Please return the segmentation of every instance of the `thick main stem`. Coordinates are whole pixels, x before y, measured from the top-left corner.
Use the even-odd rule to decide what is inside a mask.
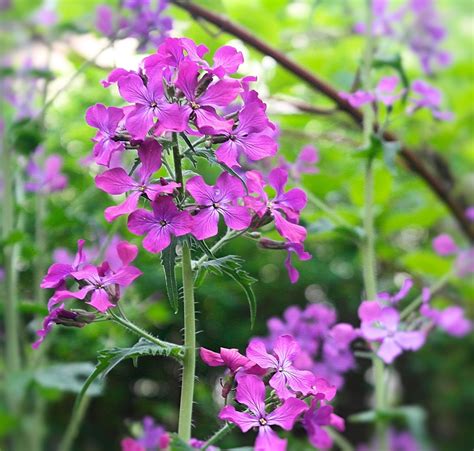
[[[186,442],[190,441],[191,435],[192,415],[195,377],[196,351],[196,339],[195,314],[193,276],[191,256],[189,245],[185,241],[182,251],[182,269],[184,300],[184,346],[183,373],[179,414],[178,434],[180,438]]]

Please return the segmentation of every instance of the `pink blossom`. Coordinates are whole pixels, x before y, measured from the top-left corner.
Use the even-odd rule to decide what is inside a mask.
[[[144,209],[135,210],[128,218],[128,227],[131,232],[137,235],[146,235],[143,241],[143,245],[145,249],[152,253],[158,253],[170,245],[172,236],[180,236],[188,234],[192,231],[193,219],[190,213],[178,210],[171,196],[157,196],[152,203],[152,212]]]
[[[143,139],[155,123],[155,118],[158,118],[158,124],[163,130],[179,132],[185,130],[187,121],[183,108],[176,104],[169,103],[165,97],[161,72],[158,72],[150,74],[146,83],[139,75],[131,74],[119,78],[118,83],[119,91],[122,97],[127,101],[135,105],[127,114],[125,120],[125,125],[127,129],[134,138]]]
[[[328,405],[323,405],[319,407],[317,401],[313,399],[311,406],[305,413],[303,423],[308,435],[310,443],[317,449],[328,449],[332,447],[333,441],[326,429],[329,426],[333,426],[342,431],[345,429],[344,420],[333,413],[333,407]]]
[[[86,121],[90,126],[98,129],[97,135],[92,139],[95,143],[93,152],[96,163],[102,165],[109,166],[111,157],[114,152],[125,150],[123,142],[118,141],[114,139],[119,129],[119,125],[122,121],[124,117],[122,109],[114,107],[106,107],[102,104],[96,104],[88,109],[86,113]]]
[[[194,217],[193,235],[200,240],[215,236],[218,232],[218,227],[219,215],[222,215],[227,226],[232,229],[237,230],[243,230],[250,226],[251,218],[247,208],[238,205],[237,201],[244,196],[245,191],[241,181],[224,171],[218,178],[214,186],[210,186],[206,184],[201,176],[196,176],[187,181],[186,189],[193,197],[198,205],[199,210]]]
[[[213,367],[220,366],[225,366],[233,373],[238,372],[236,371],[245,366],[249,361],[249,359],[241,354],[240,354],[238,350],[233,348],[231,349],[221,348],[219,353],[214,352],[203,347],[200,347],[200,353],[201,359],[209,366]]]
[[[364,105],[372,102],[375,100],[375,96],[372,93],[360,90],[352,93],[339,92],[339,96],[344,99],[347,100],[350,105],[355,108],[359,108]]]
[[[59,154],[53,154],[48,156],[44,156],[44,149],[40,146],[35,151],[32,158],[29,160],[26,171],[29,176],[25,184],[26,191],[50,193],[63,190],[67,186],[68,180],[66,176],[61,172],[63,164],[63,159]]]
[[[413,95],[410,98],[410,104],[406,111],[410,114],[418,110],[425,108],[430,110],[435,119],[448,121],[453,119],[453,113],[446,111],[441,111],[442,95],[440,91],[422,80],[414,80],[411,85],[411,91]]]
[[[307,409],[306,404],[301,400],[294,398],[287,399],[284,404],[269,413],[266,412],[265,405],[265,385],[257,376],[251,375],[244,375],[238,379],[236,399],[239,403],[243,404],[248,407],[249,412],[240,412],[236,410],[234,406],[226,405],[219,414],[220,419],[234,423],[245,433],[254,427],[258,428],[258,433],[254,449],[257,451],[282,451],[286,450],[286,440],[280,439],[271,426],[279,426],[285,430],[291,430],[299,415]]]
[[[359,309],[359,316],[362,320],[361,327],[362,336],[369,341],[379,342],[380,346],[377,348],[376,353],[385,363],[390,364],[405,350],[410,350],[415,351],[421,348],[425,341],[425,334],[419,331],[411,331],[400,329],[400,315],[396,309],[389,307],[381,308],[376,301],[364,301]],[[368,308],[373,306],[373,310]]]
[[[292,164],[288,162],[282,157],[279,158],[280,167],[285,170],[289,173],[290,177],[299,182],[303,174],[315,174],[319,172],[319,168],[314,166],[319,162],[319,156],[318,149],[311,145],[307,146],[303,147],[297,157],[296,161]]]
[[[435,251],[438,255],[445,256],[457,253],[459,249],[454,241],[450,235],[446,234],[441,234],[434,239],[432,244]]]
[[[214,64],[210,71],[211,73],[215,75],[219,78],[223,78],[226,74],[227,75],[235,73],[243,62],[243,56],[241,52],[237,51],[234,47],[230,46],[222,46],[214,53],[213,60]]]
[[[278,396],[282,399],[288,399],[295,393],[301,393],[305,395],[309,393],[314,380],[314,376],[310,371],[300,370],[294,366],[294,361],[300,351],[300,347],[293,337],[289,335],[283,335],[278,338],[275,343],[271,354],[267,353],[264,342],[260,340],[256,339],[251,342],[247,348],[246,354],[248,359],[260,366],[261,368],[275,370],[275,373],[270,380],[269,383],[275,390]]]
[[[138,179],[137,181],[127,174],[125,170],[121,168],[114,168],[106,171],[96,177],[95,181],[98,188],[110,194],[115,195],[131,192],[122,204],[117,206],[109,207],[105,210],[105,217],[109,222],[124,214],[128,214],[136,210],[138,202],[141,196],[145,196],[150,200],[154,200],[156,196],[162,193],[166,193],[170,194],[180,185],[174,182],[168,183],[151,183],[151,176],[161,167],[161,159],[162,147],[155,139],[147,139],[141,145],[138,151],[138,155],[140,159],[141,165],[138,170]]]

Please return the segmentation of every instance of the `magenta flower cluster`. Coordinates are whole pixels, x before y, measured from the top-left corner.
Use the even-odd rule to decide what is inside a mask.
[[[44,320],[42,329],[38,330],[38,340],[33,344],[33,348],[38,348],[52,328],[54,324],[61,324],[74,327],[82,327],[95,319],[95,314],[81,310],[66,310],[64,301],[74,299],[82,301],[93,308],[97,313],[104,313],[110,308],[116,306],[121,296],[121,291],[142,274],[140,270],[130,264],[136,258],[138,251],[137,247],[125,241],[120,242],[114,247],[117,258],[106,260],[97,266],[88,261],[83,251],[85,240],[79,240],[77,253],[72,264],[66,263],[55,263],[51,265],[41,284],[42,288],[55,290],[48,303],[49,313]],[[70,290],[70,283],[77,284],[77,290]]]
[[[125,107],[108,107],[98,104],[88,109],[86,116],[87,123],[97,129],[93,155],[96,163],[109,168],[95,178],[97,187],[113,196],[128,195],[121,204],[106,209],[105,218],[110,222],[122,215],[128,215],[128,228],[133,234],[145,236],[142,244],[149,252],[158,253],[168,247],[173,238],[191,234],[200,241],[217,236],[221,217],[228,229],[236,231],[256,230],[273,221],[278,232],[284,239],[283,248],[305,260],[311,257],[303,248],[307,230],[299,224],[301,210],[306,206],[306,194],[299,188],[287,189],[288,169],[281,167],[273,170],[266,176],[256,170],[243,170],[242,163],[248,164],[276,155],[275,127],[266,116],[266,106],[249,86],[251,78],[236,79],[229,76],[237,71],[243,60],[241,53],[229,46],[222,47],[214,53],[212,64],[203,59],[208,49],[185,38],[167,38],[156,53],[144,59],[138,71],[114,70],[103,84],[107,86],[116,83],[121,96],[126,103]],[[161,169],[172,144],[169,138],[170,132],[191,137],[197,142],[207,142],[206,156],[226,169],[218,176],[214,185],[208,184],[202,176],[196,175],[187,180],[184,200],[179,194],[183,182],[168,170],[166,176],[156,177],[155,173]],[[126,149],[136,150],[138,165],[134,174],[129,173],[111,157],[116,154],[123,155]],[[292,282],[297,281],[297,273],[287,258],[287,265]],[[302,161],[315,161],[316,157],[311,150],[305,152]],[[150,202],[151,210],[138,207],[140,198]],[[266,188],[274,189],[275,195],[269,196]],[[233,113],[226,116],[225,109],[232,109]]]
[[[227,375],[222,393],[226,400],[236,385],[234,404],[226,403],[219,413],[220,419],[236,425],[245,433],[253,429],[258,431],[254,449],[262,451],[286,450],[287,440],[279,437],[277,430],[282,429],[290,432],[297,422],[304,427],[312,445],[321,449],[329,449],[332,445],[332,440],[327,430],[331,426],[340,430],[344,430],[344,420],[333,413],[333,408],[329,403],[336,395],[336,388],[312,371],[299,369],[297,365],[302,353],[299,343],[291,335],[285,334],[277,337],[270,350],[262,339],[253,339],[248,346],[244,357],[237,349],[221,348],[219,354],[201,347],[201,357],[205,363],[211,366],[223,366],[227,368]]]

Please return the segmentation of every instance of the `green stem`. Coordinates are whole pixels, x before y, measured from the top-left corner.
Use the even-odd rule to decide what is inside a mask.
[[[40,285],[45,272],[45,258],[47,250],[46,241],[47,238],[44,227],[44,223],[46,215],[46,195],[40,191],[36,195],[35,233],[35,242],[37,254],[35,261],[35,280],[34,284],[35,302],[44,305],[44,291]]]
[[[352,451],[355,449],[354,448],[346,438],[341,434],[332,428],[327,428],[326,430],[333,440],[336,445],[338,446],[341,451]]]
[[[10,244],[4,247],[4,259],[6,275],[5,280],[5,292],[4,315],[5,324],[6,370],[7,374],[13,375],[20,370],[20,356],[18,302],[16,263],[16,256],[15,245]],[[15,214],[13,184],[13,151],[5,144],[2,151],[3,185],[2,220],[3,220],[2,235],[4,240],[9,238],[14,229]],[[12,413],[17,412],[18,404],[10,390],[7,390],[7,404]]]
[[[79,406],[74,410],[58,448],[59,451],[70,451],[73,443],[79,431],[79,427],[82,422],[83,418],[88,407],[91,399],[90,397],[84,396],[81,400]]]
[[[329,206],[327,204],[312,193],[306,190],[306,194],[309,202],[313,204],[316,207],[320,209],[324,212],[337,224],[349,228],[354,227],[337,213]]]
[[[180,201],[183,199],[184,193],[183,177],[182,170],[182,157],[179,149],[177,133],[172,133],[172,137],[173,147],[172,145],[173,153],[173,157],[174,165],[176,182],[180,184],[180,187],[178,188]]]
[[[239,232],[228,229],[225,235],[210,248],[211,253],[213,254],[223,247],[226,243],[241,234]],[[193,268],[195,270],[199,269],[203,263],[207,261],[210,257],[206,254],[204,254],[198,261],[194,263]]]
[[[111,310],[109,312],[115,322],[121,325],[130,331],[147,340],[161,347],[169,349],[169,355],[179,360],[183,359],[183,347],[179,345],[162,340],[154,336],[122,316]]]
[[[182,269],[184,300],[184,344],[183,375],[179,413],[178,434],[181,439],[187,443],[191,437],[192,414],[193,404],[195,375],[196,353],[195,307],[194,302],[194,283],[190,248],[187,242],[184,242],[182,252]]]
[[[363,246],[363,269],[364,283],[367,300],[377,300],[377,283],[373,205],[374,201],[373,197],[374,189],[373,162],[371,158],[366,162],[365,175],[364,204],[364,218],[363,222],[365,235]],[[372,88],[371,77],[374,50],[373,25],[373,17],[372,0],[366,0],[366,44],[361,72],[364,91],[370,92]],[[373,368],[375,392],[375,410],[379,412],[385,410],[385,368],[384,363],[380,358],[373,356]],[[373,107],[370,103],[364,107],[363,124],[363,131],[364,145],[369,147],[374,127],[375,117]],[[388,451],[388,438],[385,420],[376,419],[377,450]]]
[[[218,442],[219,441],[236,426],[232,423],[226,423],[225,425],[218,430],[206,441],[202,447],[203,450],[205,450],[212,445]]]

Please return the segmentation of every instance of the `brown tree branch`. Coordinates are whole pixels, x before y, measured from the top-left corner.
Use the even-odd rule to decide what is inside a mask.
[[[187,0],[169,0],[175,5],[187,11],[196,19],[202,19],[216,26],[221,30],[238,38],[260,52],[271,57],[295,76],[307,83],[310,87],[334,101],[338,108],[348,114],[358,125],[362,125],[363,115],[360,110],[351,106],[346,100],[339,96],[338,92],[334,87],[317,77],[309,71],[276,49],[267,44],[241,26],[220,15]],[[465,216],[464,206],[444,185],[429,169],[416,153],[405,146],[401,148],[400,155],[410,170],[419,175],[452,213],[461,228],[470,241],[474,241],[474,227]],[[397,136],[388,131],[384,133],[384,138],[389,141],[398,141]]]

